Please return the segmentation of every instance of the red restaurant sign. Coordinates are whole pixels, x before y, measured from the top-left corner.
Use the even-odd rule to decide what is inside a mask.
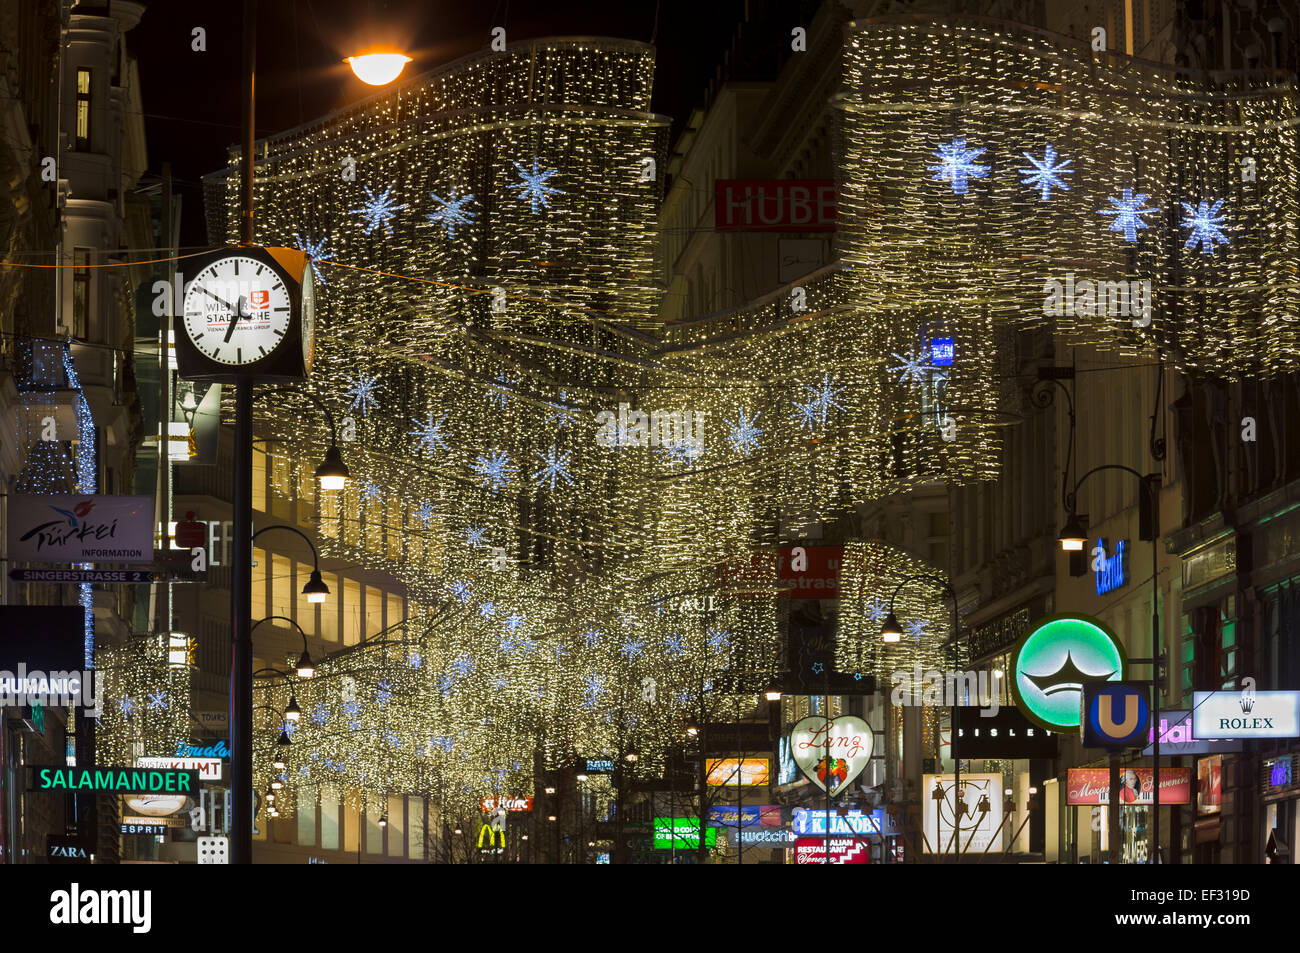
[[[795,840],[795,864],[868,864],[870,857],[870,847],[867,838],[802,837]],[[829,860],[826,859],[829,850]]]
[[[1068,771],[1067,805],[1096,805],[1109,803],[1109,770],[1105,768],[1073,768]],[[1149,768],[1127,768],[1121,770],[1121,789],[1119,799],[1121,804],[1143,805],[1153,803],[1153,771]],[[1189,804],[1191,799],[1191,768],[1162,767],[1160,779],[1160,804]]]
[[[509,812],[531,812],[533,808],[533,797],[485,797],[481,799],[481,812],[488,813],[498,809],[503,809]]]
[[[770,231],[793,232],[834,231],[836,227],[836,197],[834,180],[715,180],[715,228],[719,231]]]

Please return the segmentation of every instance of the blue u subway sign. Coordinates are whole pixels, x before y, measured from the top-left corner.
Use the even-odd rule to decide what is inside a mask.
[[[1149,728],[1150,714],[1145,688],[1133,682],[1085,682],[1083,686],[1081,721],[1084,747],[1116,749],[1143,745],[1146,741]]]

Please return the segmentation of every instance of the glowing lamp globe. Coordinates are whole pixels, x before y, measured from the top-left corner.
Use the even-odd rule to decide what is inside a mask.
[[[382,86],[392,82],[401,74],[405,66],[412,58],[396,52],[373,52],[345,58],[354,73],[362,82],[374,86]]]

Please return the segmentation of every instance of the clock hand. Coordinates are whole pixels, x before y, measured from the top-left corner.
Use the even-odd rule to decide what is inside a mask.
[[[237,304],[226,332],[223,343],[230,341],[238,321],[243,315],[242,308],[244,299],[240,298]]]
[[[232,311],[232,312],[236,310],[236,306],[224,299],[218,296],[207,288],[200,285],[199,290]]]

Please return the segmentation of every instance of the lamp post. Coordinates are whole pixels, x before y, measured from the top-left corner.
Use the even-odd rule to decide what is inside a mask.
[[[231,791],[231,863],[251,864],[253,809],[251,774],[252,768],[251,588],[253,395],[253,380],[243,376],[236,382],[232,504],[232,532],[235,558],[231,576],[231,610],[232,660],[230,686]],[[242,0],[242,126],[240,244],[255,245],[254,220],[254,193],[256,46],[257,0]],[[348,475],[337,452],[337,444],[332,444],[321,470],[316,471],[324,489],[339,488]],[[375,85],[392,82],[408,60],[403,59],[394,72],[391,59],[386,80],[377,70],[371,74]],[[378,61],[359,56],[369,64],[378,67]]]
[[[1093,474],[1105,470],[1120,470],[1137,478],[1141,484],[1149,515],[1145,526],[1140,526],[1140,537],[1152,543],[1152,584],[1151,659],[1130,658],[1131,663],[1149,663],[1152,667],[1152,691],[1151,722],[1155,727],[1153,734],[1153,791],[1150,863],[1159,863],[1160,801],[1160,703],[1163,656],[1158,606],[1159,593],[1158,580],[1159,502],[1158,496],[1160,479],[1158,474],[1144,475],[1123,464],[1103,464],[1091,469],[1076,482],[1073,491],[1065,495],[1067,521],[1058,535],[1062,550],[1071,552],[1083,550],[1088,537],[1084,522],[1077,510],[1077,496],[1081,487]],[[1112,810],[1116,810],[1117,792],[1111,791]],[[1153,450],[1157,444],[1153,436]],[[1163,454],[1155,456],[1161,460]]]
[[[904,585],[913,581],[929,582],[941,589],[952,602],[952,628],[947,644],[951,650],[955,685],[960,681],[956,678],[960,625],[958,603],[955,591],[944,578],[928,574],[913,574],[905,577],[897,584],[889,600],[887,617],[882,627],[882,643],[897,644],[902,638],[902,631],[894,611],[894,603],[897,595]],[[960,779],[960,760],[957,756],[957,740],[960,729],[960,704],[953,706],[950,745],[954,763],[954,829],[957,836],[957,851],[960,856],[960,825],[965,805],[961,796]]]

